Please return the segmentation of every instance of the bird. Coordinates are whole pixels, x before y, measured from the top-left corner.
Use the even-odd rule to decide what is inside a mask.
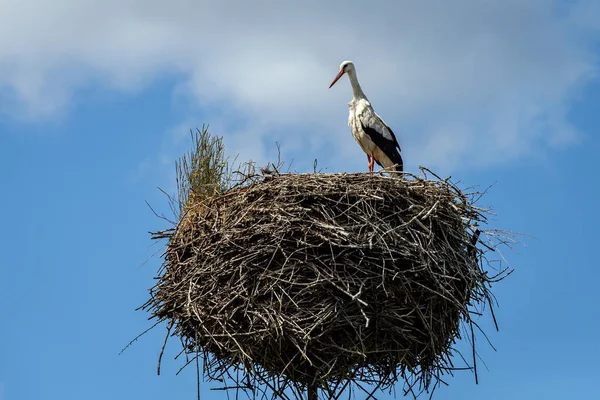
[[[366,154],[368,159],[368,166],[369,172],[373,172],[375,162],[381,167],[388,171],[403,171],[403,160],[400,153],[401,149],[399,144],[393,131],[374,110],[370,102],[364,93],[358,81],[355,67],[352,61],[345,61],[341,63],[339,71],[329,86],[330,89],[344,74],[347,74],[351,84],[353,93],[353,99],[348,103],[349,109],[349,118],[348,123],[354,138]]]

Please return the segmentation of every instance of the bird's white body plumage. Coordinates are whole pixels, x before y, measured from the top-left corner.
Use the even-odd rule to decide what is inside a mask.
[[[348,103],[349,109],[349,118],[348,123],[351,129],[352,135],[364,152],[371,155],[385,168],[391,168],[396,164],[373,142],[368,134],[364,131],[363,126],[367,126],[373,128],[389,141],[394,140],[386,124],[373,109],[369,101],[365,98],[354,99]]]

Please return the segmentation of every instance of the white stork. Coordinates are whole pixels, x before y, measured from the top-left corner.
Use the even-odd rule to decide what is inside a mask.
[[[351,61],[344,61],[340,66],[340,70],[328,88],[331,88],[346,72],[348,76],[353,89],[353,99],[348,103],[349,109],[349,119],[348,123],[351,128],[352,135],[367,155],[369,172],[373,172],[374,162],[389,171],[403,171],[403,161],[400,153],[401,149],[393,132],[374,110],[359,84],[354,65]]]

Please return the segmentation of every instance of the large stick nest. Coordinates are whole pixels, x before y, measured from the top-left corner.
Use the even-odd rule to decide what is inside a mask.
[[[476,194],[465,194],[447,180],[409,175],[292,173],[249,176],[244,185],[188,203],[175,229],[159,232],[155,236],[169,239],[163,266],[146,308],[160,321],[170,321],[169,329],[182,340],[185,352],[204,359],[205,374],[212,378],[233,377],[238,388],[257,389],[249,380],[271,387],[275,396],[285,397],[286,389],[301,391],[308,386],[317,386],[331,398],[351,384],[366,382],[378,389],[388,388],[401,378],[408,386],[426,389],[453,368],[454,342],[461,337],[461,321],[473,331],[471,312],[493,301],[489,284],[496,279],[483,270],[486,246],[476,246],[481,234],[474,226],[485,221],[485,211],[473,205]]]

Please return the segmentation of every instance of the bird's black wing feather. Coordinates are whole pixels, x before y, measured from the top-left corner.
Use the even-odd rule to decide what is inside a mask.
[[[403,161],[400,152],[401,150],[399,145],[392,130],[386,125],[382,123],[390,131],[391,135],[394,140],[390,140],[384,137],[382,134],[372,127],[366,126],[360,120],[361,127],[363,130],[370,138],[388,157],[396,166],[396,171],[403,171]],[[379,166],[383,167],[379,161],[375,160]]]

